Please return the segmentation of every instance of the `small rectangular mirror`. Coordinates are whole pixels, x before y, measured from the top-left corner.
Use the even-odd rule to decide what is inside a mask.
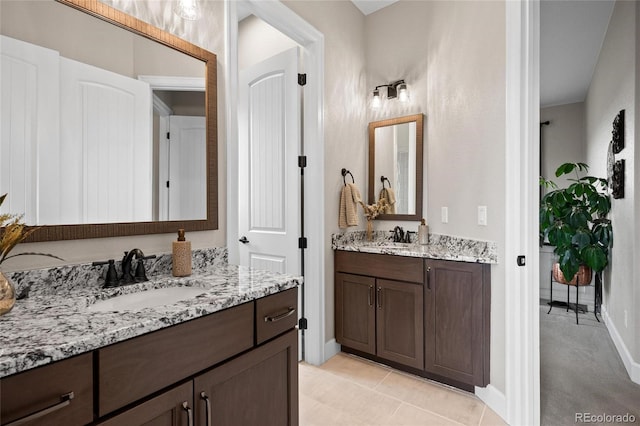
[[[379,215],[376,219],[385,220],[420,220],[422,216],[423,166],[423,113],[408,116],[373,122],[369,123],[369,171],[368,204],[374,204],[384,196],[389,204],[384,214]]]

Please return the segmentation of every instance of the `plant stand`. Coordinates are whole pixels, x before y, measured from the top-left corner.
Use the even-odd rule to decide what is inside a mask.
[[[550,313],[553,306],[566,307],[567,312],[571,309],[575,311],[576,315],[576,324],[579,324],[578,314],[580,310],[584,313],[588,312],[587,305],[579,305],[579,285],[567,284],[557,281],[559,283],[567,286],[567,301],[565,302],[553,300],[553,285],[554,281],[553,276],[553,270],[550,274],[550,297],[548,314]],[[597,315],[599,306],[598,305],[598,295],[597,284],[599,280],[596,276],[596,290],[594,296],[594,315],[597,321],[600,322]],[[576,286],[576,300],[575,304],[570,304],[570,286]]]

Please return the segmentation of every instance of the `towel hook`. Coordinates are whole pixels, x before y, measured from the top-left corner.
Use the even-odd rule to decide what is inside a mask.
[[[341,173],[345,187],[347,185],[346,180],[346,176],[347,174],[351,176],[352,180],[352,183],[355,183],[355,180],[353,176],[350,171],[345,168],[342,168]]]
[[[384,190],[385,188],[385,181],[389,184],[389,188],[391,188],[391,183],[387,177],[383,176],[381,176],[380,180],[381,180],[383,187]]]

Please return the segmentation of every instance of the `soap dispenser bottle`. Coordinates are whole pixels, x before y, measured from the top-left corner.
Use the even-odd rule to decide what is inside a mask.
[[[178,229],[178,239],[172,243],[172,270],[173,276],[179,277],[190,276],[192,269],[191,242],[185,240],[185,229]]]
[[[422,220],[421,218],[421,223],[418,228],[418,240],[419,244],[423,245],[427,245],[428,243],[428,227],[424,218]]]

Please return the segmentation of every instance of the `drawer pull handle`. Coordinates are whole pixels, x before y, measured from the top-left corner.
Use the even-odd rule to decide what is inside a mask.
[[[200,393],[200,395],[201,399],[205,401],[206,421],[206,426],[211,426],[211,403],[209,398],[204,391]]]
[[[182,403],[182,407],[185,412],[186,410],[187,416],[187,425],[189,426],[193,426],[193,419],[192,410],[189,406],[187,401],[185,401]]]
[[[373,289],[373,285],[371,285],[369,286],[368,297],[368,304],[369,306],[373,306],[372,302],[373,296],[372,297]]]
[[[34,420],[45,416],[51,413],[61,409],[69,405],[74,397],[74,392],[70,392],[66,394],[60,396],[61,401],[58,403],[37,412],[26,416],[8,424],[4,426],[17,426]]]
[[[265,322],[276,322],[281,320],[290,316],[294,313],[296,309],[293,307],[288,307],[288,311],[284,313],[279,315],[273,316],[265,316],[264,319]]]

